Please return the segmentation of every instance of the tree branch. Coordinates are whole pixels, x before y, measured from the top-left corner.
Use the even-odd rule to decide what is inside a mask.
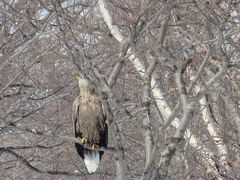
[[[38,173],[48,174],[55,175],[73,176],[90,176],[95,174],[89,173],[80,173],[82,174],[77,173],[73,173],[65,171],[56,171],[41,169],[34,166],[29,163],[24,157],[9,149],[4,148],[0,148],[0,152],[3,153],[5,153],[13,156],[17,158],[18,161],[20,161],[27,167],[31,170],[32,170]],[[112,176],[116,176],[115,175],[106,173],[105,171],[104,174],[105,175]],[[103,174],[101,173],[94,173],[97,174]]]

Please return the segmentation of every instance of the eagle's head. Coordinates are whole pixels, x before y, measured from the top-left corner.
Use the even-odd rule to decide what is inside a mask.
[[[76,79],[78,80],[78,84],[80,89],[80,91],[84,92],[82,91],[87,91],[91,92],[93,89],[93,87],[90,81],[86,79],[83,75],[84,74],[79,73],[76,75]]]

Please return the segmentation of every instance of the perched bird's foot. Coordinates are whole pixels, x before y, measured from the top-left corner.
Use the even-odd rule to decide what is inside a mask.
[[[88,141],[84,138],[80,138],[80,143],[82,144],[84,144]]]
[[[100,148],[99,147],[97,144],[93,144],[92,147],[93,150],[96,149]]]

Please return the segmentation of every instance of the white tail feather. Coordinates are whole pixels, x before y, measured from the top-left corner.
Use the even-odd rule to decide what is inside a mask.
[[[86,151],[88,152],[84,152],[84,162],[89,172],[90,173],[95,172],[97,169],[99,165],[100,161],[100,155],[98,151]]]

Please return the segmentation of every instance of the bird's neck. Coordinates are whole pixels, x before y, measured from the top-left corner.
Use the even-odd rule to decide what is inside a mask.
[[[88,95],[93,94],[93,90],[88,88],[83,88],[83,86],[80,90],[80,95]]]

